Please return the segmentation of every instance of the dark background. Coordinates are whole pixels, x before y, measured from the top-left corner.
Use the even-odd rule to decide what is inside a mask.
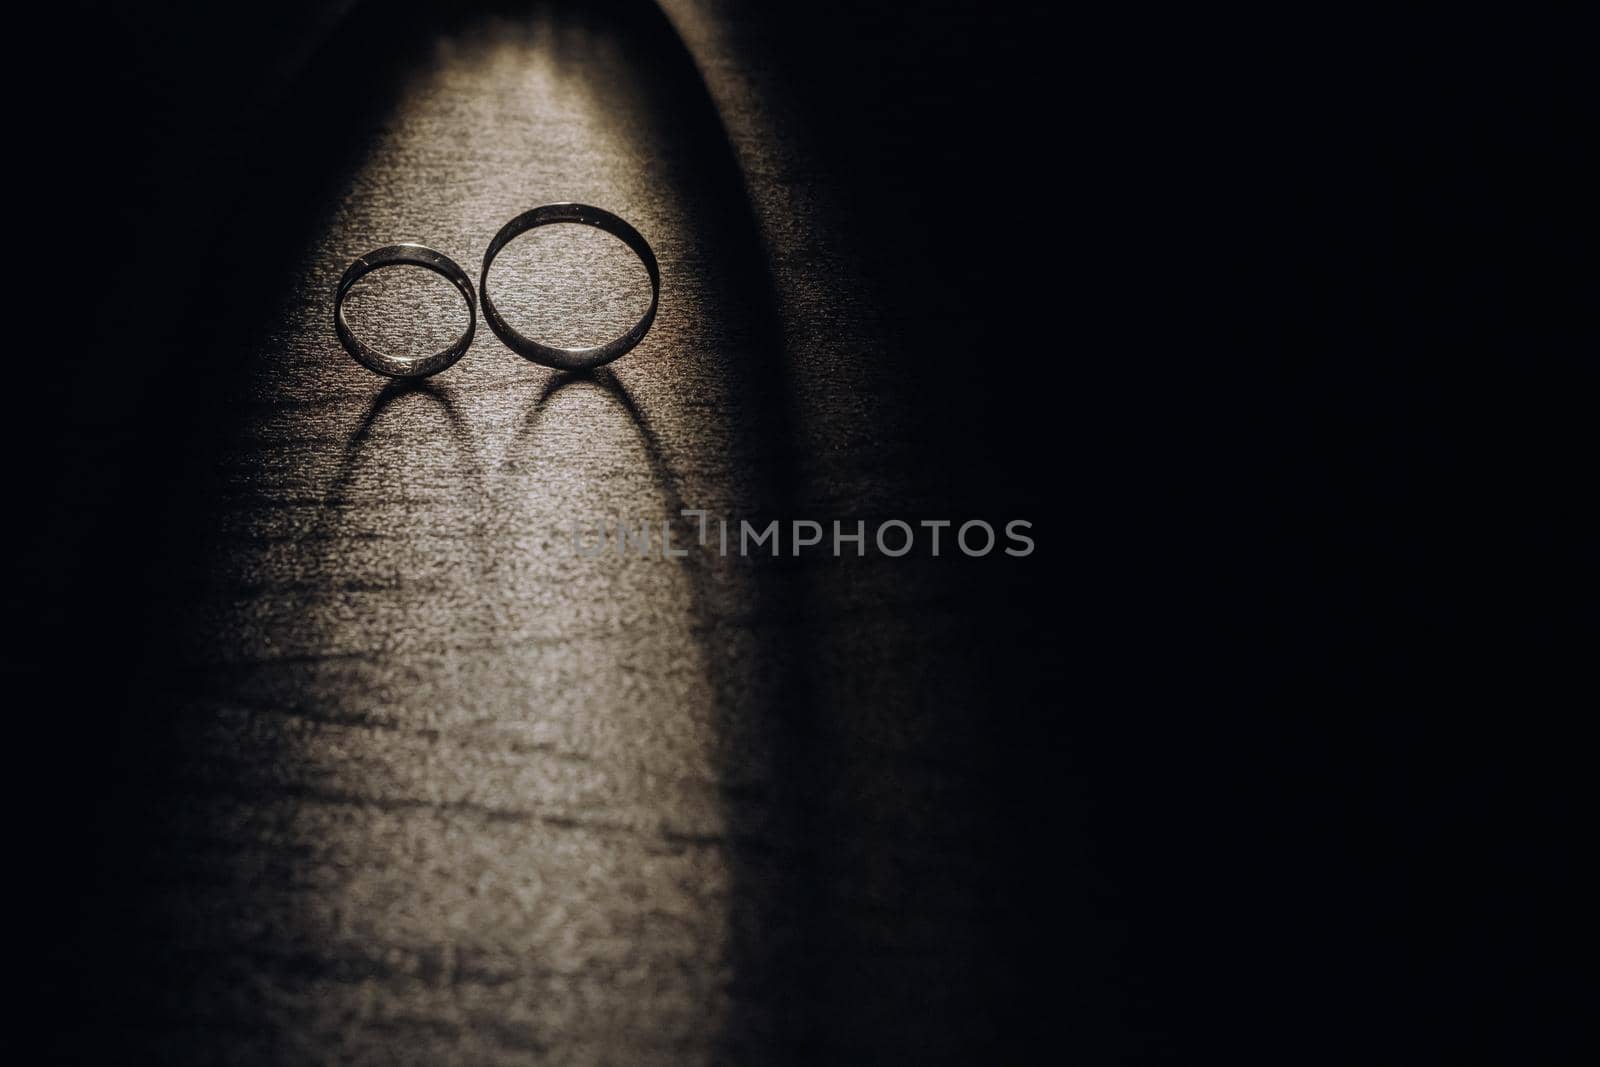
[[[1587,452],[1569,375],[1580,343],[1575,310],[1594,307],[1571,217],[1579,144],[1594,128],[1572,28],[1519,15],[1480,22],[1322,12],[1035,11],[1009,3],[920,7],[825,3],[757,11],[736,3],[706,8],[757,55],[790,143],[836,210],[809,223],[848,235],[895,341],[905,471],[939,470],[940,511],[1034,519],[1041,547],[1032,567],[956,590],[983,702],[915,727],[983,738],[959,786],[939,794],[979,820],[980,862],[960,866],[986,902],[974,979],[932,1019],[918,1003],[915,964],[889,969],[912,993],[854,1013],[826,993],[832,978],[861,962],[802,864],[793,889],[811,931],[796,988],[797,1041],[751,1062],[1452,1062],[1470,1051],[1498,1061],[1563,1062],[1577,1033],[1576,961],[1558,907],[1584,798],[1570,722],[1583,705],[1552,670],[1583,647],[1559,615],[1572,579],[1551,563],[1588,487],[1568,467]],[[251,322],[250,278],[268,285],[288,253],[263,236],[291,227],[338,151],[340,113],[363,108],[364,70],[315,81],[332,14],[293,4],[227,13],[181,5],[76,10],[31,34],[45,63],[14,99],[18,168],[41,186],[13,205],[45,301],[16,301],[8,597],[14,970],[38,998],[7,1036],[100,1063],[145,1028],[150,989],[183,988],[149,934],[103,916],[139,911],[141,828],[119,815],[131,793],[162,788],[144,683],[161,665],[145,620],[185,523],[156,518],[224,366],[205,362],[207,339]],[[847,807],[823,805],[806,856],[879,833]],[[922,1026],[954,1042],[909,1051],[903,1035]],[[793,766],[802,793],[828,755]],[[246,203],[255,231],[230,227]]]

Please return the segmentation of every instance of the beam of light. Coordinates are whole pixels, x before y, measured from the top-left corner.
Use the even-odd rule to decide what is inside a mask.
[[[594,20],[548,12],[526,19],[474,19],[444,35],[384,122],[364,134],[366,154],[300,266],[282,316],[262,348],[235,443],[221,460],[227,492],[217,514],[210,585],[189,643],[199,730],[185,770],[201,798],[177,819],[181,831],[228,847],[189,859],[213,879],[172,904],[203,975],[190,1010],[220,1024],[211,1039],[241,1059],[266,1042],[308,1061],[689,1063],[711,1059],[730,997],[728,826],[718,734],[736,705],[761,703],[770,684],[751,636],[718,628],[748,605],[750,577],[734,563],[576,556],[562,540],[574,520],[665,518],[683,504],[736,512],[759,479],[742,465],[741,315],[696,229],[696,160],[678,145],[635,59]],[[345,358],[326,323],[331,282],[354,254],[400,240],[426,241],[477,274],[477,256],[504,219],[534,204],[571,199],[604,205],[630,219],[655,244],[668,285],[655,331],[617,370],[613,385],[559,382],[500,347],[485,328],[459,365],[422,387],[384,386]],[[534,298],[553,261],[511,258],[495,290],[508,307]],[[574,261],[579,289],[630,282]],[[436,311],[454,317],[453,293],[439,289]]]

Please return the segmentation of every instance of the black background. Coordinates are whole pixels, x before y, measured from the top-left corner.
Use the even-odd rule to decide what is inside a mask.
[[[1574,28],[1515,14],[1487,20],[1252,10],[1042,12],[1007,3],[917,9],[823,3],[764,12],[801,143],[848,211],[832,224],[875,231],[884,254],[864,267],[884,286],[921,380],[913,453],[947,468],[953,508],[1038,517],[1044,551],[1024,582],[972,597],[972,640],[988,652],[987,763],[996,907],[985,1013],[1010,1042],[993,1060],[1236,1062],[1561,1062],[1579,1028],[1575,953],[1557,904],[1577,847],[1580,753],[1569,730],[1585,704],[1552,671],[1585,645],[1559,616],[1580,599],[1554,558],[1589,492],[1571,374],[1593,273],[1574,270],[1578,147],[1594,131]],[[29,33],[41,62],[15,94],[14,169],[40,186],[12,204],[43,304],[14,291],[8,597],[14,971],[40,998],[8,1036],[92,1031],[113,1051],[158,968],[159,947],[80,936],[84,915],[124,898],[130,832],[107,813],[139,749],[136,619],[171,531],[146,520],[186,421],[205,405],[208,378],[185,339],[214,313],[199,263],[258,251],[225,224],[239,201],[274,197],[256,162],[294,152],[311,172],[338,139],[289,127],[296,56],[317,20],[291,4],[268,16],[175,6],[79,11]],[[1094,869],[1059,862],[1067,841]]]

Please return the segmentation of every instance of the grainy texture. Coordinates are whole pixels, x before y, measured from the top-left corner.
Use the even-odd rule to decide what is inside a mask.
[[[827,216],[792,167],[766,165],[759,117],[736,114],[734,143],[666,21],[626,8],[598,17],[559,8],[457,19],[418,31],[423,45],[369,125],[350,128],[351,161],[259,330],[212,352],[247,369],[225,385],[178,513],[197,552],[162,589],[146,697],[175,716],[143,856],[157,883],[144,917],[173,963],[144,1034],[164,1058],[225,1062],[662,1064],[965,1060],[990,1038],[979,998],[981,810],[970,801],[971,720],[919,719],[915,709],[976,704],[983,671],[926,560],[750,561],[695,548],[683,559],[575,552],[572,527],[619,519],[694,540],[684,507],[737,518],[876,516],[896,455],[880,335],[818,225]],[[332,285],[355,255],[400,240],[427,242],[476,272],[477,256],[507,217],[556,199],[593,202],[628,218],[654,245],[664,278],[660,316],[645,343],[609,372],[575,380],[523,362],[484,330],[458,365],[423,385],[385,385],[342,353],[329,325]],[[526,328],[567,328],[593,341],[626,321],[640,281],[634,261],[560,239],[514,244],[490,276],[500,307]],[[381,343],[436,348],[461,318],[453,291],[376,278],[352,303],[352,322]],[[915,513],[922,470],[896,481],[893,504]],[[707,70],[727,68],[706,38]]]
[[[40,265],[44,303],[13,308],[7,415],[6,808],[13,978],[6,1063],[1290,1063],[1573,1062],[1587,1023],[1570,872],[1589,780],[1562,665],[1588,662],[1560,605],[1574,575],[1560,552],[1592,445],[1573,314],[1590,299],[1577,228],[1590,35],[1519,7],[1408,18],[1276,5],[1047,5],[1018,0],[641,1],[175,4],[34,4],[14,11],[21,176],[16,254]],[[427,388],[392,389],[357,370],[333,342],[327,297],[351,254],[410,237],[472,262],[506,214],[556,196],[603,201],[649,232],[669,269],[660,327],[612,376],[558,380],[481,341],[467,361]],[[670,515],[681,503],[773,517],[1037,519],[1032,559],[585,560],[564,553],[558,522],[572,509]],[[629,261],[538,241],[508,249],[507,295],[530,329],[610,330],[638,295]],[[460,313],[439,291],[376,278],[362,296],[361,328],[403,346]],[[1485,369],[1495,404],[1459,392]],[[1500,586],[1535,595],[1499,611]]]

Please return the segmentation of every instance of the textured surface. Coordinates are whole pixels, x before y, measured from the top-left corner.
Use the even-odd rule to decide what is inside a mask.
[[[1593,301],[1582,229],[1591,33],[1520,8],[1403,15],[1276,5],[1049,5],[1003,0],[694,0],[601,0],[543,11],[508,0],[457,18],[435,2],[174,3],[42,5],[15,10],[21,166],[15,250],[42,265],[44,307],[14,307],[7,416],[6,805],[12,999],[5,1062],[1230,1063],[1575,1062],[1591,1027],[1575,917],[1593,910],[1572,874],[1593,780],[1565,666],[1588,663],[1565,556],[1593,443],[1581,311]],[[504,213],[546,196],[607,197],[672,251],[668,316],[617,378],[563,385],[484,344],[431,390],[387,393],[341,354],[326,326],[332,277],[370,242],[416,237],[469,261]],[[598,565],[563,557],[544,524],[568,506],[666,510],[694,492],[777,514],[1038,517],[1033,566],[951,559]],[[588,250],[530,245],[508,264],[542,300],[515,310],[530,327],[598,328],[612,312],[578,296],[612,267]],[[420,340],[439,294],[392,280],[361,309],[374,336]],[[1460,391],[1481,370],[1494,402]]]
[[[573,524],[671,521],[679,545],[695,538],[683,507],[730,517],[870,517],[895,454],[872,328],[845,276],[818,268],[822,238],[781,232],[818,213],[776,193],[802,176],[757,166],[765,210],[744,209],[746,169],[763,150],[758,116],[737,116],[735,146],[666,21],[625,6],[601,18],[556,8],[451,20],[418,30],[419,50],[370,124],[350,130],[352,158],[259,332],[214,353],[245,368],[226,385],[177,514],[201,550],[165,588],[147,697],[176,714],[145,861],[159,876],[146,916],[176,971],[147,1022],[150,1041],[174,1058],[252,1062],[664,1064],[965,1057],[987,1035],[978,998],[980,815],[963,796],[973,737],[913,708],[971,705],[981,676],[924,560],[773,561],[576,554]],[[637,351],[594,379],[571,379],[521,361],[483,329],[461,363],[421,386],[388,385],[352,363],[329,329],[329,294],[347,262],[368,249],[406,239],[436,246],[468,269],[507,217],[557,199],[601,204],[630,220],[655,246],[665,282],[657,325]],[[615,333],[641,295],[638,263],[579,234],[551,232],[518,240],[497,262],[490,283],[513,322],[593,341]],[[375,342],[427,350],[458,328],[460,300],[447,288],[384,272],[351,296],[351,322]],[[901,482],[894,504],[915,514],[914,480]]]

